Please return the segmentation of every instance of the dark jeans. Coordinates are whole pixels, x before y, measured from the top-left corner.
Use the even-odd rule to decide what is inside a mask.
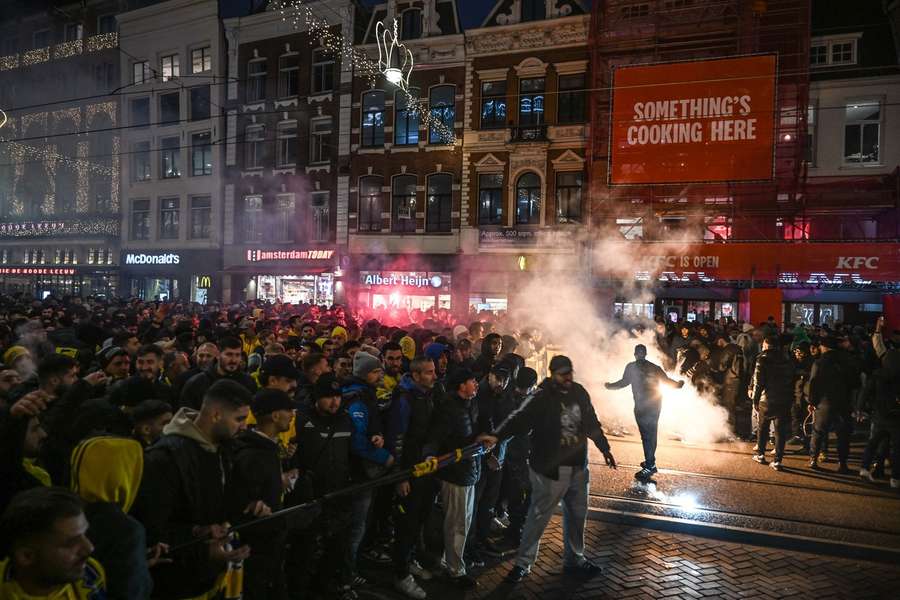
[[[507,509],[509,517],[509,525],[505,534],[508,538],[518,543],[526,520],[529,508],[531,487],[527,457],[516,457],[508,455],[503,469],[504,473],[503,492],[507,500]]]
[[[785,445],[790,432],[790,422],[787,409],[779,411],[773,411],[772,408],[760,403],[758,410],[758,415],[757,446],[756,451],[758,455],[764,455],[766,448],[770,426],[770,422],[774,421],[775,439],[775,462],[781,462],[783,458]]]
[[[804,400],[796,401],[791,405],[791,435],[802,439],[805,438],[803,430],[803,423],[808,413],[807,404]]]
[[[352,569],[348,542],[350,527],[350,503],[341,503],[325,509],[309,527],[301,530],[292,530],[288,535],[288,544],[285,557],[285,567],[289,596],[293,600],[305,599],[311,597],[314,591],[327,596],[333,593],[350,576]]]
[[[660,407],[652,407],[645,410],[639,410],[635,409],[634,415],[637,423],[641,438],[645,460],[644,464],[646,468],[652,468],[656,466],[655,454],[657,446],[657,438],[658,424],[660,413]]]
[[[837,439],[837,450],[839,462],[846,463],[849,457],[850,441],[850,436],[853,430],[853,423],[851,413],[846,410],[836,410],[827,404],[820,404],[816,409],[814,417],[814,426],[813,437],[810,452],[811,457],[816,458],[826,442],[829,431],[835,431]]]
[[[285,536],[277,536],[278,541],[271,542],[272,546],[265,552],[253,551],[260,547],[265,547],[265,543],[251,545],[251,555],[244,562],[243,600],[287,600],[286,582],[284,572],[283,555]]]
[[[869,469],[873,461],[876,460],[879,448],[885,441],[889,441],[890,449],[890,460],[892,469],[891,476],[894,479],[900,479],[900,430],[896,427],[889,428],[876,421],[873,421],[869,439],[863,454],[861,466],[864,469]]]
[[[503,475],[503,468],[495,471],[489,468],[485,459],[482,464],[481,477],[476,485],[475,514],[473,521],[473,530],[469,536],[470,544],[480,544],[485,542],[489,536],[497,502],[500,492]]]
[[[395,540],[393,548],[393,565],[396,579],[402,579],[409,575],[409,566],[415,549],[418,544],[422,530],[426,523],[439,489],[438,480],[432,476],[410,480],[410,493],[404,498],[399,499],[395,513]]]

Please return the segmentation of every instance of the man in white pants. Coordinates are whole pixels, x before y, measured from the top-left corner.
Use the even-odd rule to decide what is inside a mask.
[[[513,569],[507,576],[507,581],[516,584],[528,575],[538,555],[540,539],[557,505],[563,501],[564,551],[564,569],[572,573],[597,574],[602,569],[584,556],[584,529],[586,520],[589,473],[587,466],[587,438],[591,439],[603,455],[609,468],[616,468],[616,463],[586,390],[574,381],[572,361],[564,356],[554,356],[550,363],[551,376],[542,382],[535,394],[505,420],[489,438],[482,437],[487,445],[510,436],[531,434],[530,478],[532,487],[531,502]]]

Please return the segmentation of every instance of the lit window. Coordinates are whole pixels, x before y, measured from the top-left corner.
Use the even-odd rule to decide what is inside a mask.
[[[845,37],[834,39],[818,39],[813,42],[810,48],[810,67],[840,66],[855,65],[858,61],[857,53],[858,47],[858,39],[855,37]]]
[[[149,62],[145,61],[132,63],[132,84],[141,84],[149,81],[151,77],[150,72]]]
[[[507,86],[506,81],[492,81],[488,82],[483,82],[481,86],[481,129],[502,128],[506,126],[507,120],[507,101],[506,94]]]
[[[881,106],[880,102],[859,102],[851,104],[846,104],[845,112],[844,163],[878,164],[880,160],[880,134]]]
[[[192,50],[191,54],[192,62],[192,73],[198,73],[210,71],[212,69],[211,64],[211,50],[209,46]]]
[[[312,241],[317,242],[327,242],[330,240],[329,201],[329,192],[314,192],[311,194],[310,207],[311,212],[310,227],[310,236]]]
[[[580,223],[582,218],[582,199],[583,173],[579,172],[563,172],[557,173],[556,180],[557,212],[557,223]]]
[[[384,118],[385,96],[384,92],[379,90],[374,90],[363,95],[362,110],[361,146],[366,147],[375,147],[384,145]]]
[[[161,139],[160,159],[161,158],[160,170],[162,178],[176,178],[180,177],[180,143],[178,137],[172,137]]]
[[[275,232],[275,241],[280,242],[289,242],[294,241],[295,200],[294,194],[281,194],[276,197]]]
[[[430,92],[430,115],[432,124],[429,131],[429,144],[446,144],[450,142],[454,130],[455,112],[455,87],[450,85],[433,87]]]
[[[178,239],[179,235],[179,224],[180,202],[179,198],[162,198],[160,201],[160,222],[159,226],[160,230],[159,239]]]
[[[516,224],[532,225],[540,223],[541,211],[541,191],[540,178],[534,173],[529,172],[520,176],[516,183]]]
[[[244,211],[243,220],[244,242],[257,243],[262,242],[263,230],[262,232],[263,218],[263,204],[261,196],[249,196],[244,198]]]
[[[416,209],[417,205],[416,192],[417,177],[413,175],[401,175],[393,178],[392,211],[392,230],[397,233],[413,233],[416,229]]]
[[[161,59],[161,68],[163,81],[169,81],[170,79],[180,77],[180,72],[179,57],[176,53],[175,55],[163,56]]]
[[[191,142],[192,157],[191,162],[191,172],[192,176],[203,176],[212,174],[212,149],[210,132],[192,133]]]
[[[479,174],[479,208],[478,212],[480,225],[498,225],[502,224],[503,218],[502,188],[503,184],[503,176],[501,173]]]
[[[395,94],[395,105],[394,144],[399,146],[406,145],[418,145],[419,137],[420,110],[417,102],[414,101],[410,102],[410,96],[414,99],[418,99],[418,89],[411,88],[408,95],[404,90],[398,90]]]
[[[191,229],[191,239],[209,239],[211,236],[211,199],[209,196],[191,197],[191,221],[190,225]]]

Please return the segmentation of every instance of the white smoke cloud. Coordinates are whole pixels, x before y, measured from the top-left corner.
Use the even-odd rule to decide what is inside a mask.
[[[560,351],[572,359],[575,369],[575,379],[588,390],[605,430],[625,429],[636,434],[637,430],[633,414],[634,405],[630,388],[614,391],[605,389],[603,383],[619,380],[627,363],[633,360],[635,344],[644,344],[648,350],[648,360],[664,367],[666,363],[656,345],[653,321],[629,322],[631,327],[623,329],[623,323],[613,319],[611,303],[598,302],[598,294],[589,282],[563,274],[563,264],[561,260],[536,274],[510,298],[512,324],[526,323],[543,331]],[[727,411],[716,404],[715,398],[703,395],[688,382],[682,389],[664,388],[663,393],[664,402],[659,427],[659,438],[676,437],[687,443],[709,443],[722,440],[731,434],[727,421]],[[634,271],[643,270],[641,244],[625,244],[602,241],[594,245],[594,264],[614,260],[623,278],[626,273],[633,279]],[[628,284],[619,292],[633,302],[652,302],[654,294],[648,289]],[[672,243],[658,245],[656,254],[677,252],[686,242],[679,240]],[[680,379],[675,370],[667,372],[674,379]]]

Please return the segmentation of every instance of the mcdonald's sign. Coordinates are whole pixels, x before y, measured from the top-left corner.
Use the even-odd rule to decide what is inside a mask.
[[[197,277],[197,289],[210,289],[212,286],[212,281],[211,276],[207,275],[202,275]]]

